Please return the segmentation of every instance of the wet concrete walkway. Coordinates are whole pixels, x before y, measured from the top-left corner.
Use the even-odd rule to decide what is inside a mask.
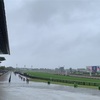
[[[11,77],[11,81],[9,84],[9,79],[10,73],[8,73],[0,77],[0,100],[100,100],[100,91],[98,90],[88,89],[76,88],[64,86],[56,85],[52,85],[54,84],[49,85],[45,83],[31,82],[30,81],[28,85],[27,82],[20,79],[18,75],[14,75],[12,72]]]

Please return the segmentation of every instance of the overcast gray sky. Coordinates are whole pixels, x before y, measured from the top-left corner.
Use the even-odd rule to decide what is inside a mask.
[[[29,67],[33,66],[33,68],[53,68],[61,66],[65,66],[65,68],[79,68],[94,65],[100,65],[100,0],[5,0],[6,13],[8,30],[11,55],[5,55],[6,59],[2,64],[3,65],[16,67],[16,64],[18,64],[18,67],[25,67],[23,66]]]

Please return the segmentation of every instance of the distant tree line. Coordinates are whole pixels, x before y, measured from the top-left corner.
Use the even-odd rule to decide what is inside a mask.
[[[15,68],[11,67],[0,66],[0,70],[15,70],[13,69]]]

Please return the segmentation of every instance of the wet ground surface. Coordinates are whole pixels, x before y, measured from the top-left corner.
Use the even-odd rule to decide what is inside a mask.
[[[21,80],[18,75],[14,75],[12,72],[11,76],[11,80],[10,84],[8,81],[10,76],[10,73],[9,73],[7,74],[6,74],[0,77],[0,100],[100,100],[100,91],[98,90],[88,89],[78,88],[63,86],[51,84],[49,85],[45,83],[33,82],[29,82],[29,84],[25,81]]]

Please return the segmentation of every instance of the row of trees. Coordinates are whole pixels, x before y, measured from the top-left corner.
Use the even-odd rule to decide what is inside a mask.
[[[0,70],[15,70],[13,69],[15,68],[11,67],[0,66]]]

